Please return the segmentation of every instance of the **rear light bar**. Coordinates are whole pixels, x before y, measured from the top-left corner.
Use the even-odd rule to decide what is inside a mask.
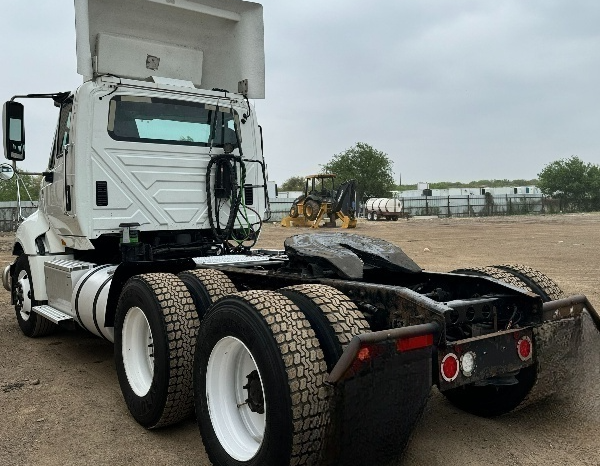
[[[396,340],[396,348],[399,352],[403,352],[422,348],[433,345],[433,334],[424,334],[426,335],[417,336],[413,337],[403,338]]]
[[[327,378],[328,383],[335,383],[342,379],[349,370],[356,371],[368,364],[375,357],[390,350],[390,345],[385,342],[392,343],[392,347],[399,353],[421,349],[433,346],[436,337],[439,333],[440,326],[436,323],[432,323],[362,334],[354,337]]]

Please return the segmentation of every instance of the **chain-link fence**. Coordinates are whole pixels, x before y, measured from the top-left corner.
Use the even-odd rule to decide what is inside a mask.
[[[465,217],[510,215],[559,212],[559,208],[554,202],[541,195],[522,194],[518,195],[493,195],[488,193],[484,195],[410,197],[402,198],[403,213],[413,216]]]
[[[27,217],[37,210],[37,202],[25,201],[21,202],[20,209],[19,207],[17,201],[11,202],[0,202],[0,231],[5,232],[11,232],[16,230],[22,219]],[[21,214],[19,214],[19,210],[20,210]]]

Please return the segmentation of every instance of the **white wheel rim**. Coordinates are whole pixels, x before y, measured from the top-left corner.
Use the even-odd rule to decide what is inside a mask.
[[[20,315],[23,321],[29,320],[32,309],[32,305],[30,297],[30,293],[31,289],[29,279],[26,271],[22,270],[19,274],[17,280],[23,295],[22,302],[22,306],[20,310]]]
[[[125,372],[131,388],[135,394],[141,397],[146,395],[149,391],[152,384],[154,372],[154,348],[151,329],[147,319],[142,310],[138,307],[133,307],[128,310],[124,320],[122,334],[122,356]]]
[[[206,394],[210,418],[215,433],[221,445],[230,456],[238,461],[248,461],[256,455],[262,444],[266,425],[266,412],[267,408],[261,374],[252,355],[244,343],[236,338],[228,336],[220,340],[214,347],[209,358],[206,375]],[[247,389],[242,388],[249,383],[248,377],[253,371],[257,371],[260,382],[264,404],[263,414],[252,411],[246,401],[249,397]]]

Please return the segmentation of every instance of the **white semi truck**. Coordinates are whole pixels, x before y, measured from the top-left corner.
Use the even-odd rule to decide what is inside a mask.
[[[15,96],[3,107],[4,152],[13,163],[25,159],[24,100],[47,97],[58,109],[58,123],[42,185],[38,211],[23,222],[17,230],[13,252],[17,259],[2,274],[22,332],[29,337],[43,337],[61,326],[79,326],[115,344],[115,366],[125,402],[136,421],[148,429],[172,424],[195,413],[209,459],[216,465],[376,465],[395,460],[402,452],[435,384],[455,406],[481,416],[499,415],[514,409],[544,384],[545,354],[555,363],[576,351],[584,309],[599,326],[600,318],[584,296],[564,297],[556,285],[544,275],[523,266],[502,265],[443,274],[424,271],[393,244],[352,234],[301,234],[287,239],[282,251],[253,249],[268,211],[261,131],[249,99],[264,98],[263,10],[259,4],[234,0],[76,0],[77,64],[84,83],[75,91]]]

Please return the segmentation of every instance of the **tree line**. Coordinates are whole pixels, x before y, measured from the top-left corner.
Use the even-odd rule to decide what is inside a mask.
[[[557,200],[564,211],[585,211],[600,210],[600,165],[587,163],[575,156],[548,163],[541,171],[536,179],[524,179],[478,180],[467,183],[461,182],[443,182],[429,183],[430,189],[446,189],[458,187],[493,187],[516,186],[538,186],[544,195]],[[371,197],[388,197],[392,190],[402,191],[418,189],[416,184],[398,184],[394,182],[392,167],[393,163],[387,154],[374,148],[368,144],[360,142],[333,157],[330,161],[321,166],[321,173],[335,173],[340,184],[345,180],[356,179],[358,199],[364,199]],[[304,176],[292,176],[283,182],[278,188],[283,191],[304,191],[305,180]]]
[[[41,179],[41,175],[35,175],[25,172],[20,172],[8,180],[0,181],[0,202],[11,201],[17,201],[17,181],[19,184],[19,188],[22,200],[38,201]]]

